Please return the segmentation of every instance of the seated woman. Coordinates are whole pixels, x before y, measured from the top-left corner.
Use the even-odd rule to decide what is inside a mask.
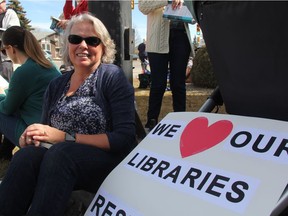
[[[135,125],[134,89],[121,69],[113,63],[115,55],[115,45],[102,22],[90,14],[82,14],[71,18],[64,34],[63,43],[63,59],[65,64],[73,64],[75,71],[69,71],[51,82],[45,94],[42,124],[34,124],[28,127],[21,136],[19,141],[22,148],[13,156],[10,166],[0,186],[0,215],[63,215],[72,191],[76,189],[86,190],[95,193],[102,182],[109,173],[136,145]],[[43,142],[52,144],[50,148],[43,147]]]
[[[13,147],[19,144],[19,138],[26,128],[28,126],[41,120],[42,107],[43,101],[43,96],[50,81],[54,78],[60,76],[60,73],[49,60],[46,59],[38,42],[32,33],[19,26],[12,26],[5,31],[2,37],[2,47],[1,51],[11,59],[14,64],[20,64],[20,66],[16,69],[11,78],[8,89],[5,89],[0,86],[0,133],[12,143],[12,148],[6,147],[11,151],[6,153],[11,155]],[[1,144],[0,154],[3,149],[3,144]]]

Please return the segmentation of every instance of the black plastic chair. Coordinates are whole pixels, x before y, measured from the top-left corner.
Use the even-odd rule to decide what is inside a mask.
[[[239,115],[258,117],[288,121],[288,105],[287,101],[288,95],[288,27],[288,1],[193,1],[194,9],[188,1],[190,8],[201,28],[211,62],[212,64],[227,113]],[[288,215],[288,198],[286,198],[272,215]],[[201,108],[209,111],[217,103],[209,98],[205,106]]]

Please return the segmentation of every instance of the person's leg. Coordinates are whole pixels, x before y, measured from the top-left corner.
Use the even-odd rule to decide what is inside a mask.
[[[12,159],[13,155],[13,150],[15,147],[15,145],[8,139],[4,137],[3,138],[1,133],[1,137],[2,141],[0,144],[0,160],[8,160],[10,161]]]
[[[0,215],[11,216],[25,215],[30,205],[34,192],[37,181],[38,172],[41,162],[43,156],[47,150],[41,147],[37,147],[31,146],[32,147],[27,147],[20,150],[15,154],[11,162],[3,180],[0,186]]]
[[[149,125],[150,120],[152,119],[156,120],[156,124],[157,123],[161,108],[163,96],[166,88],[167,83],[168,63],[168,54],[148,53],[149,62],[150,64],[151,74],[150,76],[151,82],[149,98],[149,103],[147,115],[147,125],[146,123],[145,127],[150,128]]]
[[[27,126],[24,121],[14,116],[10,116],[0,113],[0,133],[5,136],[4,137],[3,141],[0,145],[0,157],[1,159],[10,160],[12,157],[12,152],[15,147],[15,146],[19,145],[19,138],[20,134],[16,134],[16,128],[22,127],[23,129]]]
[[[186,111],[186,86],[185,82],[186,78],[186,69],[189,57],[191,50],[190,43],[186,33],[184,30],[170,29],[169,46],[170,50],[169,54],[170,66],[170,87],[172,92],[173,104],[173,108],[174,112]]]
[[[123,158],[116,158],[116,156],[92,146],[74,143],[60,143],[55,145],[54,145],[49,149],[45,155],[41,165],[41,169],[38,178],[38,182],[32,202],[31,207],[28,212],[28,215],[41,215],[54,216],[63,215],[71,194],[74,189],[83,189],[95,193],[100,185],[109,173]]]

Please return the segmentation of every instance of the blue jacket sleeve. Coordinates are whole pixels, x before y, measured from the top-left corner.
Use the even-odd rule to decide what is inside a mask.
[[[135,116],[134,93],[134,88],[129,82],[124,73],[121,69],[114,65],[112,68],[110,64],[109,71],[104,72],[105,76],[101,82],[103,94],[108,104],[108,112],[110,113],[111,129],[107,134],[111,149],[111,151],[116,152],[121,151],[128,148],[131,149],[135,147],[136,141]]]

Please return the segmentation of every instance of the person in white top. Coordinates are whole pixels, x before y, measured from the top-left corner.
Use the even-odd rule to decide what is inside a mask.
[[[168,0],[138,0],[138,9],[145,15],[147,15],[147,36],[146,49],[148,56],[151,72],[151,80],[147,120],[145,127],[150,130],[157,124],[159,115],[161,110],[163,96],[167,86],[167,81],[168,71],[170,71],[169,78],[170,87],[172,92],[173,112],[182,112],[186,111],[186,87],[185,83],[186,75],[186,68],[191,49],[189,38],[186,32],[185,23],[175,20],[168,20],[163,18],[163,13],[165,8],[168,4]],[[173,10],[177,10],[181,8],[184,0],[172,0],[171,5]]]
[[[2,32],[4,31],[11,26],[20,26],[20,22],[18,17],[15,11],[6,7],[6,0],[0,0],[0,31]],[[6,56],[1,53],[0,55],[1,59],[0,64],[0,74],[9,82],[13,72],[13,64],[11,60]],[[0,38],[2,35],[1,33]],[[0,44],[2,47],[1,43]]]

